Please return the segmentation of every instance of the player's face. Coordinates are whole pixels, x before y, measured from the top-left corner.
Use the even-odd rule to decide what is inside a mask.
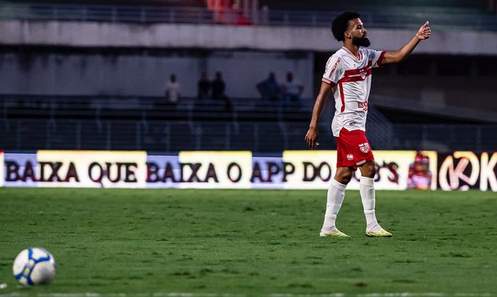
[[[363,23],[360,18],[357,18],[350,21],[348,30],[346,33],[352,40],[353,45],[368,47],[370,45],[370,41],[367,37],[367,31],[365,28]]]
[[[358,18],[351,20],[349,23],[349,27],[348,31],[349,31],[352,37],[361,38],[366,37],[367,35],[367,30],[366,30],[362,21],[360,18]]]

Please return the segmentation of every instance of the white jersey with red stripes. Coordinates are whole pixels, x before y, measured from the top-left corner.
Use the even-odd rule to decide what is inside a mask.
[[[343,46],[328,59],[322,80],[335,86],[333,94],[334,95],[336,111],[333,119],[332,126],[333,136],[338,137],[341,129],[344,128],[350,131],[355,130],[361,130],[365,131],[368,108],[368,99],[371,87],[372,69],[380,66],[385,52],[361,47],[360,46],[357,57]]]

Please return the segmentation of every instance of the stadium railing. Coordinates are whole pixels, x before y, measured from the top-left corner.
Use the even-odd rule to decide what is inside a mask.
[[[200,99],[189,97],[182,97],[177,104],[170,103],[168,99],[164,97],[136,96],[78,96],[56,95],[14,95],[2,94],[0,98],[0,107],[3,112],[0,116],[8,119],[17,118],[72,119],[118,119],[123,118],[137,120],[208,120],[219,121],[235,119],[241,121],[248,119],[253,120],[275,121],[280,120],[298,120],[307,119],[307,113],[304,117],[302,112],[310,109],[311,100],[303,99],[298,102],[287,102],[283,100],[275,101],[258,98],[229,98],[225,100],[217,99]]]
[[[9,151],[34,151],[40,149],[63,149],[82,150],[86,149],[123,150],[145,150],[151,152],[175,152],[183,150],[248,150],[265,153],[277,153],[287,149],[306,149],[304,139],[308,123],[282,122],[267,122],[259,121],[249,122],[223,121],[219,122],[161,121],[117,120],[24,119],[13,119],[0,121],[0,148]],[[368,137],[374,149],[391,150],[436,150],[440,152],[449,152],[453,150],[494,151],[497,146],[495,137],[496,125],[463,125],[459,124],[443,125],[427,124],[423,125],[393,124],[393,132],[387,141],[383,136],[378,138],[375,131],[368,130]],[[321,128],[320,149],[336,149],[328,128]]]
[[[182,150],[248,150],[265,153],[273,153],[288,149],[305,149],[304,136],[306,132],[311,109],[309,105],[287,106],[254,98],[233,98],[233,110],[227,110],[223,102],[208,100],[195,105],[196,99],[186,98],[177,106],[163,104],[164,98],[156,97],[121,97],[89,96],[35,96],[5,95],[0,98],[0,148],[9,151],[32,151],[40,149],[67,149],[146,150],[152,152],[176,152]],[[417,125],[391,123],[371,105],[367,130],[369,139],[375,149],[414,149],[437,150],[443,152],[454,150],[493,151],[497,146],[497,139],[494,134],[497,129],[496,124],[486,125],[479,124],[465,125],[458,124],[444,125],[431,124]],[[320,149],[334,149],[335,145],[330,133],[329,118],[322,116]]]
[[[81,5],[59,4],[0,4],[0,19],[43,20],[124,23],[139,23],[143,24],[162,23],[216,24],[212,13],[207,8],[195,7],[130,6],[118,5]],[[379,10],[361,11],[362,16],[370,28],[414,28],[428,19],[437,26],[437,30],[459,30],[464,29],[490,31],[497,31],[497,16],[474,10],[462,10],[455,12],[449,9],[446,11],[440,10],[420,11],[414,13],[407,9],[390,10],[386,11]],[[330,21],[340,12],[336,11],[268,10],[259,10],[251,19],[252,25],[274,26],[325,27],[330,27]]]

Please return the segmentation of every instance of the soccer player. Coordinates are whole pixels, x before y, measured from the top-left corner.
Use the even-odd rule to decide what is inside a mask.
[[[389,237],[393,235],[381,227],[376,219],[375,210],[375,193],[374,186],[375,166],[373,154],[365,132],[369,96],[371,83],[372,69],[385,64],[400,62],[412,52],[419,42],[428,39],[431,35],[431,29],[428,21],[420,27],[416,34],[403,47],[395,51],[380,51],[367,48],[371,44],[367,36],[367,31],[357,12],[344,12],[335,18],[332,24],[332,32],[337,41],[343,42],[343,47],[331,56],[327,61],[319,93],[316,99],[312,113],[312,118],[305,139],[311,149],[317,148],[318,133],[317,128],[320,114],[329,94],[333,93],[336,110],[332,123],[332,131],[337,143],[337,169],[327,193],[327,200],[325,216],[320,236],[349,237],[336,227],[335,222],[345,196],[345,189],[357,168],[361,170],[360,187],[360,193],[366,220],[366,235],[373,237]]]

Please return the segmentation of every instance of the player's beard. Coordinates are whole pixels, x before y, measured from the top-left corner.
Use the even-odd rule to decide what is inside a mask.
[[[359,37],[353,37],[352,39],[352,43],[357,46],[364,47],[369,47],[370,45],[370,41],[367,37],[363,37],[357,38]]]

